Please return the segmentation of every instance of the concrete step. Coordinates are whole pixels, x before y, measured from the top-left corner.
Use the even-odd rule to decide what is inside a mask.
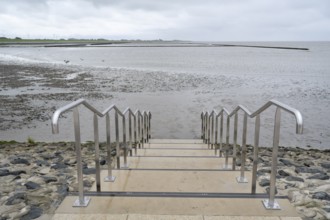
[[[255,219],[278,220],[296,220],[300,219],[295,209],[287,199],[280,198],[276,199],[282,210],[266,210],[263,205],[261,196],[266,197],[262,187],[257,186],[257,195],[251,195],[251,172],[246,170],[245,175],[249,183],[237,183],[236,178],[240,175],[240,171],[223,170],[226,159],[214,156],[214,150],[208,149],[207,144],[203,144],[202,140],[192,140],[152,139],[149,144],[145,144],[145,149],[138,149],[138,156],[127,157],[129,169],[113,170],[113,175],[117,179],[113,182],[103,182],[104,178],[107,174],[107,170],[101,170],[101,192],[96,192],[95,183],[89,193],[91,199],[90,204],[86,207],[73,208],[72,205],[78,196],[67,196],[56,211],[53,219],[109,219],[142,220],[146,219],[165,220],[218,220],[222,219],[249,220]],[[229,168],[231,168],[231,158],[229,158]]]
[[[164,148],[158,149],[150,148],[145,148],[143,149],[138,149],[137,152],[137,156],[154,156],[152,157],[163,156],[165,157],[170,156],[176,156],[181,157],[179,156],[190,157],[215,157],[215,155],[214,150],[202,149],[170,149]]]
[[[225,162],[225,158],[213,157],[128,157],[127,159],[128,165],[130,169],[204,169],[215,170],[224,169]],[[229,165],[231,169],[231,158],[229,158]]]
[[[203,140],[201,139],[151,139],[150,138],[149,143],[154,144],[161,144],[165,143],[166,144],[202,144],[203,142]]]
[[[203,149],[207,150],[208,149],[208,145],[207,144],[199,143],[190,144],[184,143],[149,143],[151,144],[146,143],[145,145],[144,143],[144,148],[151,149],[187,149]]]
[[[237,171],[179,171],[139,170],[114,170],[113,174],[117,179],[113,182],[101,182],[101,191],[151,192],[180,192],[195,193],[199,192],[204,193],[251,193],[251,172],[246,172],[246,176],[250,183],[237,183],[236,178],[241,173]],[[101,170],[101,179],[102,181],[107,174],[107,170]],[[257,186],[257,193],[264,193],[263,189]],[[95,183],[91,191],[96,191],[96,187]]]
[[[300,219],[294,208],[287,199],[277,199],[283,210],[265,210],[260,199],[244,199],[240,198],[236,199],[220,198],[169,198],[163,197],[159,198],[149,197],[92,197],[88,207],[80,208],[71,208],[76,196],[67,196],[60,206],[57,210],[53,219],[73,219],[78,215],[80,219],[167,219],[183,219],[187,220],[192,219],[206,220],[231,219],[257,219],[282,220],[286,219],[296,220]]]

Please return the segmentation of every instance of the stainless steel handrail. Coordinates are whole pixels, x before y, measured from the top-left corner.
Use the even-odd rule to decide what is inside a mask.
[[[135,114],[138,118],[138,140],[139,148],[144,147],[144,128],[143,123],[144,125],[144,119],[143,115],[140,110],[137,110],[135,113]]]
[[[99,151],[99,139],[98,120],[98,116],[102,117],[106,116],[106,131],[107,149],[108,171],[108,175],[104,180],[113,182],[116,178],[112,174],[112,168],[111,166],[112,162],[111,153],[110,128],[110,118],[109,113],[111,110],[115,110],[115,117],[116,139],[116,151],[117,167],[120,168],[120,157],[119,134],[119,130],[118,115],[122,116],[123,128],[123,133],[124,151],[127,150],[126,137],[126,127],[125,114],[128,110],[131,116],[133,115],[135,119],[135,114],[128,108],[122,113],[115,105],[111,105],[102,112],[99,111],[91,105],[84,99],[79,99],[60,108],[55,111],[52,117],[52,132],[55,134],[59,133],[59,118],[61,114],[72,109],[73,109],[74,129],[75,141],[75,145],[77,157],[77,174],[78,184],[79,198],[74,202],[74,206],[87,206],[90,200],[88,197],[84,197],[83,184],[82,162],[81,151],[81,146],[80,127],[78,107],[81,105],[83,105],[88,109],[94,113],[93,122],[94,120],[94,132],[95,154],[96,178],[96,185],[98,193],[101,189],[100,180],[100,174]],[[127,159],[126,161],[127,152],[124,155],[124,166],[127,165]],[[131,119],[130,122],[130,142],[131,144]],[[134,127],[136,127],[136,120],[134,121]],[[145,123],[142,116],[142,123]],[[135,141],[136,139],[136,130],[135,132]],[[151,117],[151,113],[149,112],[149,113]],[[139,112],[138,110],[135,112]],[[149,121],[150,124],[150,118]]]
[[[132,150],[133,146],[132,139],[132,122],[131,118],[133,117],[134,121],[133,129],[134,137],[134,146],[136,143],[136,116],[133,111],[129,108],[126,108],[123,113],[125,116],[128,112],[129,114],[129,142],[130,156],[132,156]],[[124,160],[126,161],[127,154],[127,150],[124,150]],[[137,154],[137,150],[135,146],[135,155]]]
[[[238,115],[238,111],[244,111],[243,130],[241,154],[241,169],[240,176],[236,178],[238,182],[248,182],[244,176],[245,165],[246,155],[246,146],[247,124],[247,118],[256,118],[255,126],[254,147],[254,154],[252,176],[252,186],[251,193],[254,194],[256,193],[256,176],[257,168],[258,154],[260,127],[260,114],[271,106],[277,106],[276,110],[274,128],[273,145],[272,166],[269,195],[269,199],[263,201],[264,205],[267,209],[278,209],[280,208],[278,204],[275,200],[275,189],[277,166],[277,158],[279,141],[280,131],[280,125],[281,109],[295,116],[296,122],[296,134],[303,134],[303,121],[301,113],[297,110],[287,105],[275,100],[270,100],[256,111],[252,113],[244,106],[240,105],[235,108],[229,115],[227,110],[227,136],[229,140],[229,133],[230,117],[235,116],[234,122],[233,155],[233,162],[232,167],[235,171],[236,157],[237,131]],[[209,133],[209,128],[205,129],[204,128],[209,126],[208,122],[212,116],[207,113],[209,112],[203,113],[201,115],[202,121],[202,132],[205,133],[201,135],[206,141],[210,134],[206,135],[206,129]],[[216,127],[218,119],[216,116]],[[205,116],[207,120],[204,119]],[[229,146],[229,143],[226,145]],[[218,132],[216,128],[216,132]]]
[[[219,155],[221,158],[222,154],[222,150],[223,130],[223,113],[225,113],[228,115],[230,114],[226,108],[222,108],[218,114],[216,114],[216,116],[215,121],[216,119],[215,127],[216,125],[215,134],[215,145],[218,145],[218,124],[218,119],[220,116],[220,135],[219,139],[220,139],[219,151]],[[228,157],[229,151],[228,153],[229,147],[229,133],[228,131],[226,134],[226,158],[225,167],[229,166],[228,165]],[[227,130],[229,131],[229,123],[227,123]],[[217,149],[215,146],[215,154],[217,154]]]

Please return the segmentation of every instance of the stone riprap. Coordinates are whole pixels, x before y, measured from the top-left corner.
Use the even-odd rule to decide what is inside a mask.
[[[51,216],[68,193],[73,192],[77,192],[78,187],[77,183],[76,160],[74,144],[65,142],[57,143],[42,143],[28,144],[30,143],[1,142],[0,147],[0,219],[35,219],[44,216]],[[281,147],[279,150],[278,169],[276,186],[278,195],[287,195],[302,217],[308,219],[330,219],[330,151],[324,151],[313,149],[287,148]],[[82,150],[83,160],[84,186],[86,191],[95,183],[95,160],[94,147],[93,143],[83,144]],[[261,148],[258,161],[258,179],[259,185],[267,191],[269,187],[269,183],[271,166],[271,148]],[[247,168],[251,170],[253,159],[253,148],[248,145],[248,151]],[[104,144],[101,144],[101,154],[100,163],[105,169],[107,165]]]

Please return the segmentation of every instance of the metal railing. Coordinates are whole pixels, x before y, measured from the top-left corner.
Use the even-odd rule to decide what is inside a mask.
[[[232,169],[235,170],[237,153],[237,139],[238,117],[238,111],[244,111],[243,126],[241,156],[241,163],[240,176],[236,179],[240,183],[246,183],[247,181],[244,175],[245,168],[246,154],[247,118],[255,118],[254,146],[252,176],[252,182],[251,193],[255,195],[256,191],[257,170],[260,126],[260,114],[271,106],[276,106],[276,110],[274,124],[273,146],[271,176],[270,182],[269,199],[264,200],[263,203],[266,209],[280,209],[280,207],[275,200],[275,190],[277,167],[278,148],[280,135],[280,129],[281,109],[295,116],[296,122],[296,134],[303,134],[303,121],[301,113],[297,110],[287,105],[272,99],[256,111],[252,113],[245,107],[241,105],[237,106],[230,114],[224,107],[217,115],[215,111],[210,112],[202,112],[201,116],[202,122],[202,134],[201,136],[205,143],[212,146],[218,144],[217,136],[218,134],[218,119],[220,115],[220,138],[219,155],[221,156],[222,147],[223,117],[224,111],[227,115],[226,149],[226,166],[228,165],[230,124],[230,118],[234,115],[234,124],[233,145],[232,147],[233,151],[232,155],[233,159],[232,164]],[[214,120],[216,128],[214,132]],[[214,115],[217,117],[214,119]]]
[[[59,117],[66,111],[73,110],[74,133],[75,139],[75,146],[77,158],[77,174],[79,197],[74,203],[73,206],[87,206],[91,198],[84,196],[83,183],[82,157],[81,154],[81,145],[80,124],[78,106],[83,105],[92,112],[94,113],[93,121],[94,129],[95,160],[96,176],[96,188],[97,192],[101,192],[100,169],[100,165],[99,160],[100,156],[99,141],[99,134],[98,117],[102,118],[106,115],[106,147],[107,151],[108,173],[107,177],[105,177],[105,181],[111,182],[115,181],[115,177],[112,174],[112,159],[111,155],[112,149],[111,145],[110,118],[110,113],[113,109],[115,112],[115,125],[116,147],[116,154],[117,168],[120,169],[120,154],[119,131],[119,116],[122,116],[122,128],[124,155],[124,168],[128,168],[127,159],[127,149],[128,151],[126,140],[126,119],[125,114],[129,111],[129,145],[132,150],[132,126],[131,117],[134,117],[134,123],[133,130],[135,143],[139,138],[139,142],[147,142],[151,136],[150,131],[150,124],[151,114],[150,112],[146,112],[142,115],[138,109],[134,114],[128,107],[123,113],[115,105],[111,105],[102,112],[99,111],[82,98],[56,110],[52,117],[52,132],[55,134],[59,133]],[[136,130],[136,117],[138,117],[138,130]],[[147,138],[143,138],[144,130],[147,135]]]

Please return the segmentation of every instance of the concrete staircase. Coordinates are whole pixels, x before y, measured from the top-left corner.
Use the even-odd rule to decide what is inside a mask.
[[[294,208],[286,198],[276,198],[282,210],[266,210],[262,203],[262,199],[267,197],[262,188],[257,188],[257,194],[251,195],[251,183],[237,183],[236,179],[240,171],[223,169],[225,160],[215,155],[214,150],[208,149],[208,145],[201,140],[192,140],[152,139],[144,145],[144,149],[137,149],[137,155],[128,158],[129,169],[119,169],[113,170],[113,174],[116,178],[115,182],[101,182],[101,192],[96,192],[96,185],[86,195],[91,197],[90,204],[86,207],[71,207],[77,196],[67,196],[54,215],[53,219],[123,219],[127,220],[158,219],[212,220],[223,219],[246,219],[293,220],[300,219]],[[101,170],[101,180],[106,176],[107,170]],[[251,173],[247,170],[246,177],[251,181]]]

